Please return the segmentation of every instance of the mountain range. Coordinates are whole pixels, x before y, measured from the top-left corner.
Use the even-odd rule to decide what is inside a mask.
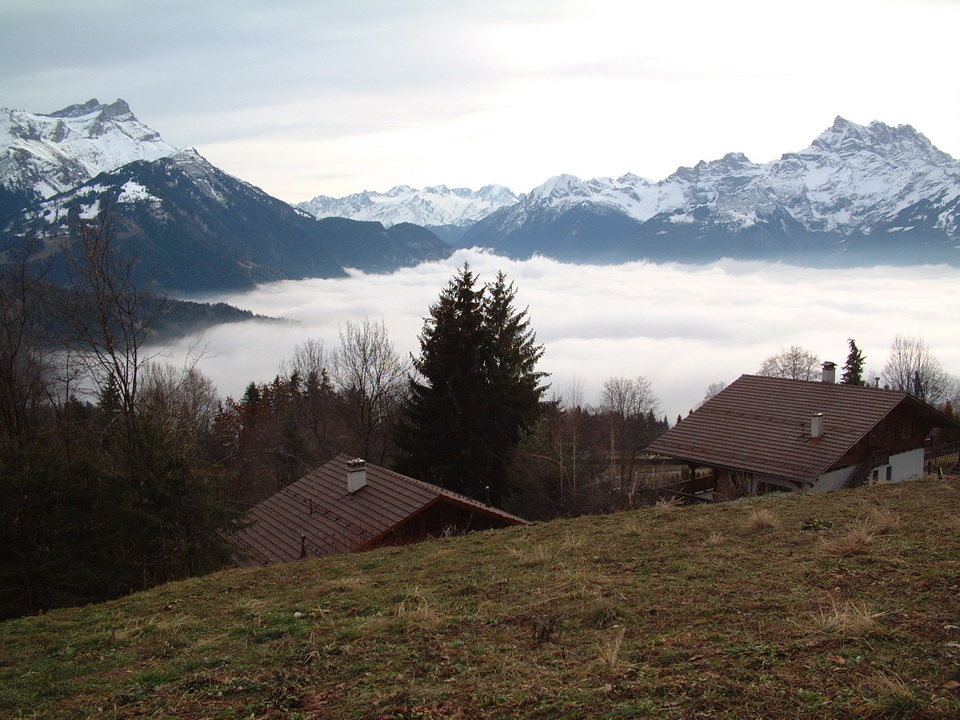
[[[960,265],[960,164],[910,126],[891,127],[877,121],[865,127],[839,118],[807,148],[761,165],[738,153],[684,168],[655,183],[635,175],[585,180],[569,175],[557,176],[521,196],[498,184],[474,190],[440,185],[419,190],[402,185],[384,193],[366,192],[341,198],[320,196],[294,207],[217,168],[191,148],[176,149],[137,119],[123,99],[107,105],[91,100],[47,115],[0,109],[0,251],[38,238],[49,256],[71,241],[80,222],[104,212],[119,244],[140,257],[141,279],[159,291],[189,293],[242,289],[271,280],[343,276],[349,266],[375,273],[447,257],[455,247],[484,247],[517,259],[540,255],[576,262],[613,263],[634,260],[705,262],[725,257],[787,261],[810,265],[852,265],[943,262]]]
[[[669,261],[708,261],[724,257],[790,261],[818,265],[943,262],[960,263],[958,208],[960,201],[960,164],[907,124],[894,128],[878,122],[863,127],[840,117],[807,148],[761,165],[738,153],[678,171],[656,183],[634,175],[583,180],[571,175],[556,176],[510,203],[507,191],[496,195],[501,205],[481,219],[470,217],[456,223],[462,230],[456,245],[486,247],[511,257],[524,258],[537,254],[564,260],[586,262],[619,262],[644,258]],[[432,217],[424,211],[436,205],[432,187],[418,194],[407,188],[397,188],[385,194],[365,193],[333,202],[319,198],[299,206],[313,214],[336,212],[345,216],[404,220],[433,228],[451,223],[449,212],[439,212]],[[458,191],[466,206],[469,191]]]
[[[428,227],[445,241],[455,243],[469,227],[499,209],[516,204],[521,199],[507,188],[500,185],[488,185],[476,191],[465,188],[449,188],[443,185],[429,187],[419,190],[404,185],[395,187],[385,193],[366,191],[341,198],[318,196],[309,201],[297,204],[298,208],[317,218],[338,217],[379,222],[387,227],[400,223],[409,223]]]

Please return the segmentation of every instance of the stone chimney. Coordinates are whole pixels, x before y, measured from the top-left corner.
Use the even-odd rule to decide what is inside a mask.
[[[347,488],[349,493],[354,493],[366,486],[367,482],[366,477],[366,464],[364,459],[357,458],[347,463],[348,472],[347,481]]]
[[[819,439],[824,433],[824,422],[823,413],[817,412],[811,417],[810,436],[811,439]]]
[[[828,384],[836,384],[836,364],[832,362],[828,361],[823,363],[822,368],[822,382]]]

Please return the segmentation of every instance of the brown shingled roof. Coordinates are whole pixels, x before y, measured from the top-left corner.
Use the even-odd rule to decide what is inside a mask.
[[[740,470],[781,478],[811,482],[829,469],[879,422],[902,402],[914,406],[917,411],[939,415],[935,410],[904,392],[869,387],[743,375],[648,447],[648,451],[704,465]],[[822,438],[810,439],[811,419],[815,413],[823,413],[824,429]]]
[[[347,488],[348,463],[354,459],[346,455],[340,455],[261,502],[246,514],[247,526],[233,537],[235,544],[249,555],[246,565],[262,565],[297,560],[305,554],[312,557],[353,551],[374,546],[378,540],[413,516],[440,502],[455,506],[506,525],[523,524],[524,520],[454,492],[400,474],[372,464],[366,463],[366,486],[351,494]]]

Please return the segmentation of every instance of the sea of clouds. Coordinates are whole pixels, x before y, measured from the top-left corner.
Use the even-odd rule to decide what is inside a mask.
[[[740,374],[756,372],[765,358],[793,344],[842,365],[848,353],[847,338],[854,338],[866,357],[867,373],[881,371],[897,334],[922,338],[947,372],[960,376],[960,269],[944,266],[813,269],[774,263],[723,261],[705,265],[634,263],[612,266],[566,264],[541,257],[519,262],[476,250],[462,250],[448,259],[378,276],[351,270],[348,278],[277,282],[247,292],[206,297],[206,301],[223,301],[265,316],[289,318],[296,323],[248,322],[218,326],[158,350],[170,363],[181,364],[190,356],[203,355],[197,366],[215,382],[222,396],[239,397],[248,383],[273,380],[281,364],[308,338],[320,339],[329,353],[339,344],[339,329],[346,323],[383,322],[398,353],[418,354],[418,337],[431,305],[465,261],[483,282],[491,281],[501,269],[516,286],[518,308],[528,308],[530,322],[545,350],[539,369],[550,373],[550,396],[563,397],[579,386],[586,404],[597,404],[606,378],[643,376],[650,380],[660,401],[660,412],[672,421],[698,405],[711,383],[734,381]]]

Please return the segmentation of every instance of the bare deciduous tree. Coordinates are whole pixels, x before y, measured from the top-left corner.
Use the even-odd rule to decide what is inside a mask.
[[[92,381],[99,391],[101,398],[111,397],[115,399],[129,433],[134,432],[137,423],[136,408],[141,369],[150,358],[142,356],[143,349],[163,310],[162,301],[136,285],[134,278],[137,261],[122,256],[114,241],[114,233],[106,209],[102,207],[99,213],[93,220],[80,220],[77,240],[66,253],[72,299],[61,309],[63,318],[73,332],[73,338]]]
[[[346,412],[349,424],[356,437],[357,453],[382,465],[390,449],[390,432],[405,391],[411,366],[396,353],[383,322],[375,323],[366,320],[360,324],[347,323],[340,331],[340,345],[332,355],[332,378],[334,386],[341,395],[346,404]]]
[[[923,401],[933,405],[940,405],[956,393],[957,380],[948,374],[923,340],[919,338],[898,335],[893,342],[889,358],[880,376],[883,383],[891,388],[908,392]]]
[[[757,372],[758,375],[808,381],[814,381],[819,379],[821,375],[821,362],[819,357],[797,345],[794,345],[787,349],[781,347],[778,353],[767,358]]]
[[[703,399],[697,407],[701,407],[727,387],[727,383],[722,381],[712,383],[708,386]]]
[[[620,486],[630,499],[636,491],[635,466],[637,452],[646,444],[645,430],[652,430],[656,423],[654,416],[659,404],[649,381],[642,376],[635,378],[611,377],[604,384],[601,399],[601,407],[611,417],[611,456],[619,457],[620,477]]]
[[[216,388],[211,379],[202,373],[197,367],[196,359],[191,359],[182,368],[165,363],[150,362],[143,366],[139,392],[139,412],[164,426],[183,441],[196,445],[201,435],[209,430],[219,408],[219,400]]]
[[[282,362],[279,369],[281,376],[288,377],[298,376],[302,381],[308,381],[310,377],[321,378],[327,371],[327,357],[322,341],[314,338],[308,338],[305,342],[296,346],[293,357]]]

